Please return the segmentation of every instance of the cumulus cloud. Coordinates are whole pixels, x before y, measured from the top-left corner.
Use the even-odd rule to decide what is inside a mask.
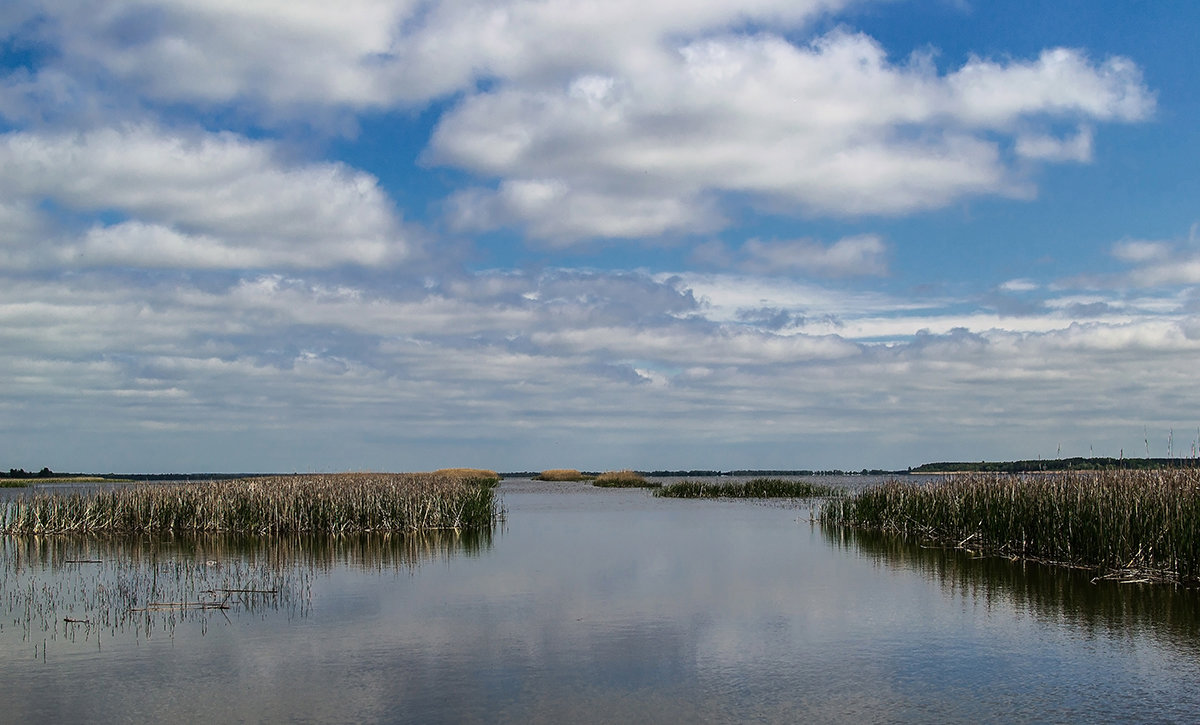
[[[1137,121],[1150,115],[1155,103],[1132,62],[1118,58],[1094,65],[1081,53],[1063,48],[1043,53],[1036,61],[999,63],[973,60],[952,74],[939,75],[925,63],[894,64],[876,40],[839,30],[802,47],[775,35],[722,35],[686,42],[627,73],[581,74],[557,86],[512,82],[470,96],[440,120],[427,159],[500,179],[494,191],[473,190],[469,207],[459,215],[476,223],[522,223],[532,234],[564,242],[583,236],[633,237],[672,231],[696,232],[710,227],[717,216],[710,208],[717,194],[738,193],[764,204],[791,205],[813,215],[900,214],[942,206],[958,198],[983,194],[1026,195],[1032,189],[1008,159],[995,134],[1009,135],[1017,157],[1042,161],[1084,161],[1090,158],[1092,132],[1086,128],[1062,140],[1038,129],[1063,121]],[[589,209],[584,223],[561,229],[546,220],[574,203]],[[668,199],[695,215],[647,214],[634,201],[650,197],[660,210]],[[512,199],[514,188],[533,192],[534,204]],[[621,226],[625,219],[639,219],[641,224]],[[491,204],[491,213],[471,213]]]
[[[420,2],[416,0],[348,0],[334,4],[316,0],[256,2],[143,0],[133,5],[115,0],[86,0],[69,8],[43,0],[15,0],[7,14],[0,35],[22,28],[61,53],[30,84],[49,84],[63,72],[157,101],[215,104],[244,103],[267,117],[286,117],[330,105],[363,109],[421,102],[473,88],[478,81],[500,78],[562,78],[583,68],[602,69],[639,64],[665,36],[696,33],[755,20],[799,24],[816,13],[839,8],[845,0],[751,0],[740,2],[683,3],[676,0],[648,4],[624,0],[599,4],[577,0],[467,0],[463,2]]]
[[[413,0],[355,0],[334,6],[310,0],[239,5],[220,0],[194,2],[90,0],[69,10],[43,0],[21,0],[10,14],[8,33],[20,28],[53,51],[0,82],[0,113],[29,121],[54,107],[72,107],[85,118],[121,117],[123,108],[183,103],[236,110],[268,122],[411,105],[462,95],[440,121],[425,162],[458,167],[481,177],[481,184],[454,194],[448,205],[456,229],[474,231],[512,225],[555,247],[590,238],[635,239],[710,232],[727,224],[730,196],[778,211],[836,216],[905,214],[980,195],[1028,196],[1034,189],[1015,159],[1043,163],[1090,160],[1094,124],[1144,120],[1155,106],[1135,64],[1121,57],[1093,61],[1080,51],[1052,48],[1029,60],[973,59],[943,75],[921,56],[895,63],[875,39],[841,29],[801,45],[777,33],[840,9],[844,0],[665,3],[500,0],[426,3]],[[1052,132],[1063,124],[1079,129],[1067,137]],[[737,32],[758,25],[773,32]]]
[[[251,141],[233,134],[176,134],[142,125],[69,134],[10,133],[0,136],[0,192],[29,205],[47,202],[98,219],[78,241],[65,244],[51,259],[55,263],[164,267],[241,268],[264,266],[303,267],[388,264],[404,259],[411,249],[392,205],[373,177],[336,163],[297,164],[284,162],[271,143]],[[25,243],[43,248],[45,240],[25,234]],[[100,215],[114,214],[127,220],[107,224]]]
[[[1128,281],[1137,287],[1150,288],[1200,284],[1200,251],[1192,238],[1185,243],[1142,240],[1123,240],[1113,245],[1111,252],[1114,257],[1131,265],[1133,269],[1128,273]]]

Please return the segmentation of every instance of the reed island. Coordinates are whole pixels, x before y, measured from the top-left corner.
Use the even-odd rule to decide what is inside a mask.
[[[17,498],[0,506],[0,534],[110,533],[114,534],[187,533],[288,534],[304,533],[413,532],[488,528],[503,515],[493,490],[500,478],[495,472],[476,469],[446,469],[430,473],[357,473],[266,476],[227,480],[122,484],[66,494],[43,493]]]

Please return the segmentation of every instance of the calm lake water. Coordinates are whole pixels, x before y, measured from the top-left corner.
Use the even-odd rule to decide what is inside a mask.
[[[810,522],[808,505],[655,499],[643,491],[598,489],[586,485],[507,480],[499,487],[508,521],[489,536],[270,540],[0,539],[0,722],[158,721],[261,722],[1193,722],[1200,718],[1200,596],[1193,590],[1090,582],[1091,575],[910,545],[889,538],[830,531]],[[226,608],[180,607],[211,602]]]

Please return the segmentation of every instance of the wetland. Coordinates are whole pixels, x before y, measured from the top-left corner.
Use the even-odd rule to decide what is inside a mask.
[[[194,532],[0,537],[0,710],[15,721],[215,719],[244,721],[551,722],[851,722],[1178,722],[1200,714],[1200,598],[1194,588],[1098,580],[1088,571],[938,547],[911,537],[820,523],[820,504],[805,499],[669,499],[640,488],[598,488],[589,483],[506,479],[493,489],[504,514],[487,528],[420,533],[284,534],[269,536]],[[857,490],[882,478],[812,478],[813,483]],[[1,496],[29,496],[26,489],[8,489]]]

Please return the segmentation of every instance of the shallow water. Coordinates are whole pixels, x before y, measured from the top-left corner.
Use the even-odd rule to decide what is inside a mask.
[[[490,536],[256,542],[244,540],[3,540],[0,607],[0,719],[11,722],[112,720],[508,722],[1004,722],[1193,721],[1200,713],[1200,597],[1192,590],[1092,582],[1089,574],[919,547],[889,538],[823,529],[810,521],[808,504],[656,499],[639,490],[596,489],[586,484],[506,481],[500,487],[508,521]],[[227,609],[154,609],[146,590],[153,575],[154,596],[225,602]],[[276,590],[274,594],[218,592],[224,589]]]

